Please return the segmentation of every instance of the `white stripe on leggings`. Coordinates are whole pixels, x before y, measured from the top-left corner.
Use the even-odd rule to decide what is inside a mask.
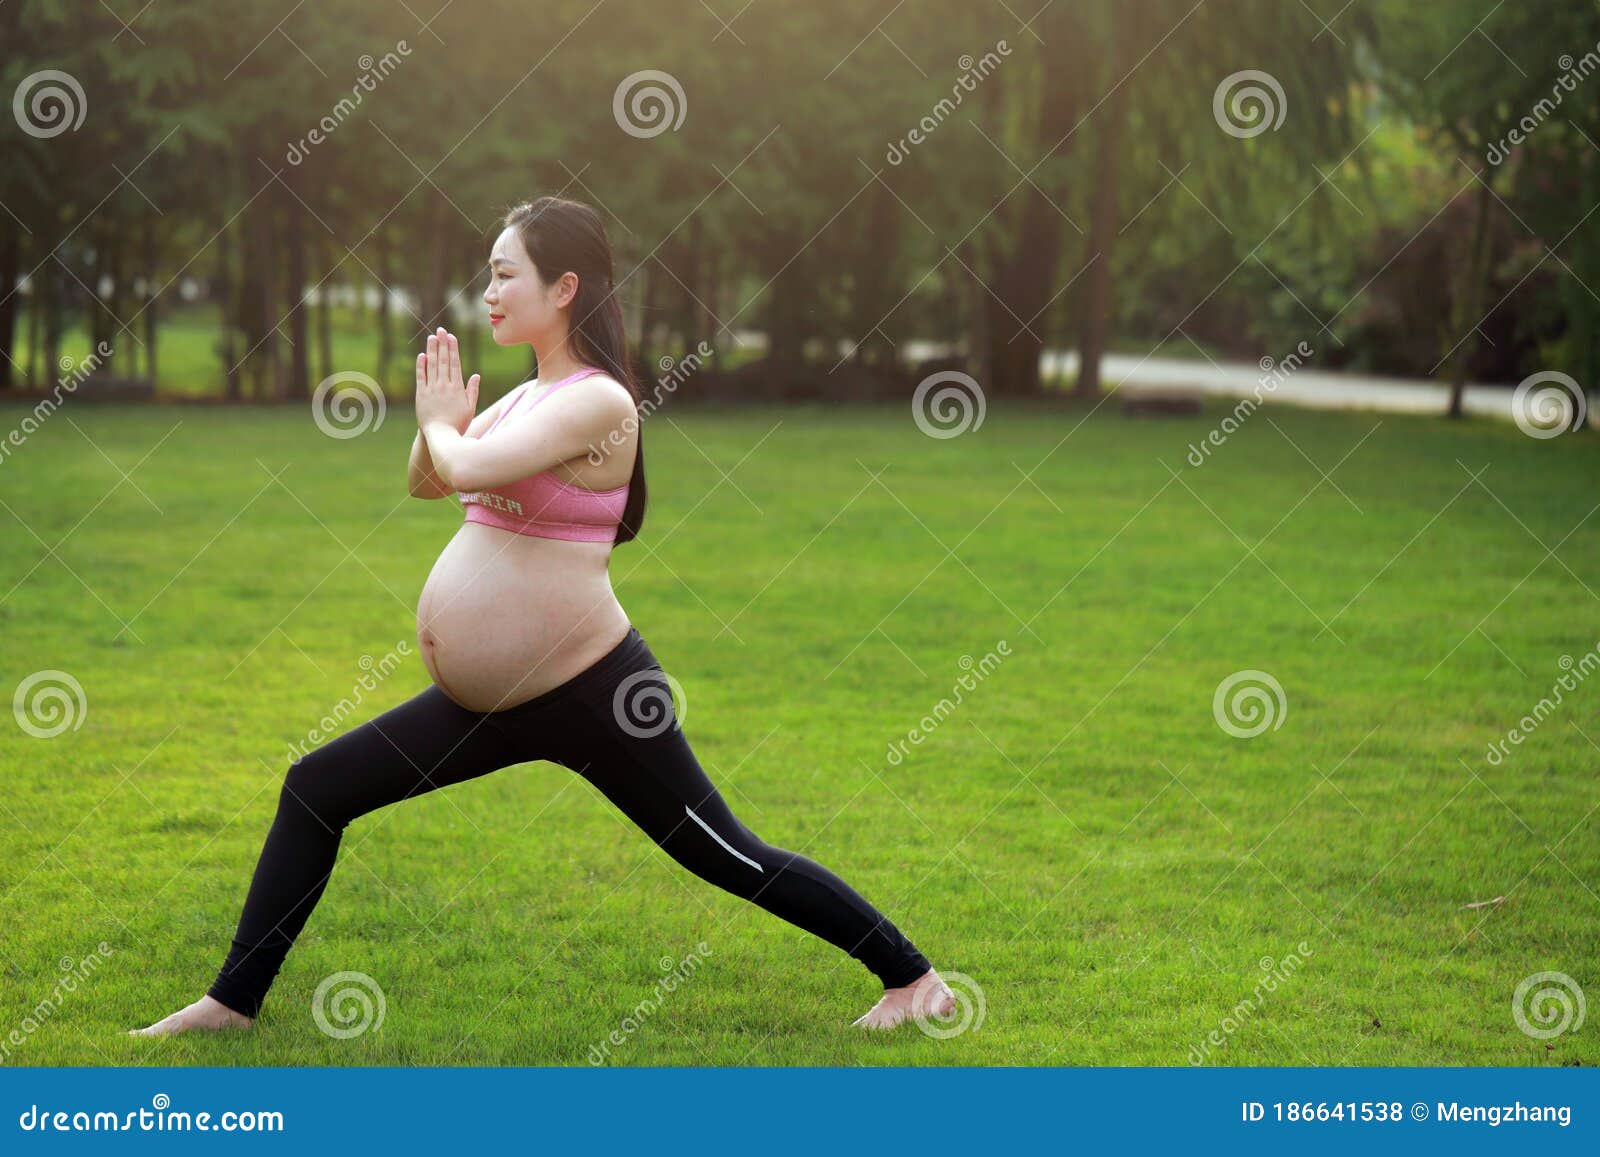
[[[742,854],[730,845],[697,815],[692,810],[689,806],[685,805],[686,814],[717,841],[723,848],[739,859],[760,871],[765,871],[760,864]]]

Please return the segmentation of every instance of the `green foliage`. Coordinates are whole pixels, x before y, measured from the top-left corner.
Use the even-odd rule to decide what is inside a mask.
[[[1031,17],[1000,4],[816,2],[735,6],[689,0],[556,0],[533,8],[508,0],[444,6],[434,17],[378,0],[334,0],[285,13],[178,0],[147,6],[14,0],[0,15],[8,37],[0,77],[9,91],[44,67],[65,70],[83,83],[89,112],[82,129],[42,140],[9,128],[0,198],[21,233],[16,274],[42,270],[41,300],[143,347],[119,328],[145,301],[93,301],[104,260],[160,290],[194,281],[214,302],[247,387],[272,391],[294,339],[295,269],[312,285],[392,285],[409,295],[393,339],[404,345],[453,301],[473,306],[487,244],[508,205],[553,190],[600,204],[610,218],[622,293],[645,341],[676,350],[705,335],[730,353],[753,328],[790,350],[862,341],[860,358],[919,339],[969,339],[1000,318],[1048,304],[1034,324],[1049,345],[1074,345],[1080,316],[1105,308],[1114,340],[1134,347],[1192,338],[1228,352],[1277,351],[1309,328],[1351,364],[1410,371],[1427,353],[1391,354],[1368,319],[1407,291],[1385,271],[1398,243],[1423,231],[1495,143],[1550,91],[1563,55],[1582,61],[1600,42],[1600,6],[1563,0],[1418,5],[1408,1],[1108,0],[1046,5]],[[1494,243],[1491,289],[1515,285],[1524,246],[1558,255],[1511,303],[1518,341],[1589,373],[1596,369],[1600,244],[1591,218],[1600,148],[1600,78],[1585,79],[1511,159],[1486,171],[1519,244]],[[1249,69],[1268,73],[1282,90],[1283,128],[1241,139],[1218,126],[1213,100],[1225,80]],[[683,92],[681,127],[645,137],[624,132],[613,111],[619,84],[644,69],[668,73]],[[1088,301],[1091,280],[1075,281],[1103,242],[1088,235],[1098,179],[1116,154],[1109,303]],[[963,63],[995,53],[998,65],[963,92]],[[359,85],[386,53],[399,63],[369,89]],[[1444,325],[1426,339],[1440,356],[1460,339]],[[1039,197],[1058,236],[1040,254]],[[217,390],[218,378],[174,388]]]

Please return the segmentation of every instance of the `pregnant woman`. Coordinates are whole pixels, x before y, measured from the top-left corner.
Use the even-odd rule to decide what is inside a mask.
[[[511,210],[492,249],[486,302],[497,345],[532,344],[539,374],[475,417],[479,376],[463,383],[457,340],[443,329],[429,337],[416,365],[417,432],[409,464],[409,493],[428,500],[459,494],[465,522],[438,559],[420,596],[416,634],[433,683],[423,692],[303,756],[289,768],[227,958],[205,997],[134,1034],[252,1026],[276,974],[327,884],[346,825],[372,810],[518,763],[547,759],[582,775],[673,858],[698,876],[841,948],[883,983],[883,997],[853,1024],[874,1029],[954,1012],[954,996],[907,937],[837,875],[802,855],[766,844],[738,820],[700,767],[673,713],[670,687],[659,663],[615,597],[607,570],[612,547],[639,534],[647,501],[636,398],[603,222],[586,204],[546,197]]]

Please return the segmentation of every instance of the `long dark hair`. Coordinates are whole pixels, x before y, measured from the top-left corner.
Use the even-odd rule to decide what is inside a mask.
[[[602,219],[591,206],[580,202],[546,195],[511,208],[504,217],[503,227],[515,228],[542,281],[548,286],[569,270],[577,275],[580,287],[570,307],[570,341],[576,358],[605,371],[628,390],[637,407],[641,395],[631,365],[621,307],[612,284],[613,259]],[[647,502],[641,428],[636,433],[636,452],[626,505],[614,541],[618,544],[635,539],[642,528]]]

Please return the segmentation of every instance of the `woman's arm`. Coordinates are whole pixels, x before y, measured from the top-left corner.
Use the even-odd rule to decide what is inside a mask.
[[[427,441],[419,429],[412,445],[407,473],[408,492],[411,496],[427,499],[446,498],[454,492],[439,475],[434,465]],[[462,437],[476,439],[495,422],[504,407],[516,391],[512,390],[472,420]]]
[[[419,429],[412,445],[407,472],[407,485],[410,496],[426,499],[436,499],[445,497],[452,493],[436,475],[426,441]]]
[[[467,492],[488,489],[544,472],[554,466],[592,453],[636,413],[631,397],[620,384],[596,375],[541,404],[537,414],[514,423],[491,439],[481,440],[462,435],[445,420],[432,420],[420,432],[436,477],[453,492]]]

